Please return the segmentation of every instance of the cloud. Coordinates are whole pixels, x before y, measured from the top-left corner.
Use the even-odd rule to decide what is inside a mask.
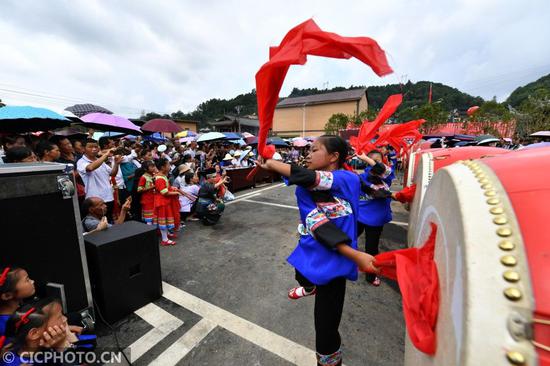
[[[290,28],[312,16],[323,29],[346,35],[365,35],[376,39],[386,51],[396,73],[381,79],[359,62],[310,57],[307,66],[291,68],[282,90],[284,96],[294,87],[321,87],[328,82],[329,87],[340,85],[376,85],[399,82],[404,79],[439,81],[484,98],[495,96],[502,100],[516,87],[550,72],[550,48],[545,46],[550,29],[546,16],[550,9],[550,3],[544,0],[522,2],[489,0],[417,1],[281,1],[277,2],[247,1],[117,1],[57,0],[47,1],[9,0],[3,2],[0,14],[0,33],[2,37],[2,56],[0,60],[0,98],[10,103],[64,107],[83,101],[96,102],[124,115],[137,116],[143,111],[171,112],[178,110],[190,111],[203,101],[212,98],[229,98],[254,89],[254,74],[267,59],[269,45],[277,45]]]

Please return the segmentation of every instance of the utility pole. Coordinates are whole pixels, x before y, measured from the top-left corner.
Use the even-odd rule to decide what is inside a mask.
[[[305,138],[305,134],[306,116],[306,103],[304,103],[302,107],[303,114],[302,129],[302,137]]]

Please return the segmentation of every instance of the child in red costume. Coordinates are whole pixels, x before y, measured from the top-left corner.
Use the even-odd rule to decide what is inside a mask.
[[[142,219],[145,223],[149,225],[153,225],[154,221],[154,209],[155,211],[154,203],[155,189],[154,176],[157,170],[154,163],[151,161],[145,161],[142,165],[142,167],[146,172],[140,177],[138,185],[137,192],[141,195],[140,199],[142,210]]]
[[[170,239],[177,237],[168,231],[175,229],[176,221],[179,226],[179,201],[178,197],[181,193],[178,189],[171,187],[167,176],[170,170],[170,164],[168,160],[164,158],[160,158],[156,163],[156,165],[158,172],[155,176],[154,182],[156,192],[154,198],[154,205],[156,221],[162,237],[161,245],[163,246],[176,244],[176,242]]]

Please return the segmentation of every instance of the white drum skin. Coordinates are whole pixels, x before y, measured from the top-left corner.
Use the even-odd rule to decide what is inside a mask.
[[[503,188],[492,171],[482,163],[468,161],[450,165],[437,171],[426,190],[418,215],[413,241],[417,245],[423,245],[430,233],[430,223],[434,221],[438,226],[434,258],[437,264],[440,289],[440,304],[436,329],[437,339],[437,348],[435,356],[428,356],[417,350],[406,336],[405,365],[435,365],[454,366],[511,365],[508,355],[511,351],[520,352],[525,357],[526,365],[537,365],[536,351],[528,340],[513,336],[509,325],[512,319],[519,317],[528,321],[532,318],[533,301],[530,283],[527,279],[518,284],[524,296],[516,301],[511,301],[502,294],[511,285],[502,278],[506,268],[503,252],[499,246],[503,238],[501,228],[496,222],[491,198],[498,198],[508,218],[507,225],[512,230],[515,242],[522,243],[520,231],[511,205]],[[519,251],[515,257],[522,278],[529,279],[527,260],[523,252]],[[488,180],[491,184],[491,194],[485,187]]]

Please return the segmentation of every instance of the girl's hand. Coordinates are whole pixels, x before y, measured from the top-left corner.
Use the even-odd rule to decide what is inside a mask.
[[[263,157],[259,156],[258,155],[258,159],[255,162],[257,166],[261,168],[266,170],[270,170],[267,164],[267,162]]]
[[[58,348],[66,343],[66,330],[64,325],[59,326],[55,325],[55,326],[49,328],[44,332],[42,337],[39,342],[39,346],[46,348]]]
[[[361,252],[357,254],[356,261],[357,266],[358,264],[359,270],[362,272],[373,273],[379,273],[380,269],[376,267],[375,268],[374,262],[375,264],[375,259],[373,256],[363,252]]]

